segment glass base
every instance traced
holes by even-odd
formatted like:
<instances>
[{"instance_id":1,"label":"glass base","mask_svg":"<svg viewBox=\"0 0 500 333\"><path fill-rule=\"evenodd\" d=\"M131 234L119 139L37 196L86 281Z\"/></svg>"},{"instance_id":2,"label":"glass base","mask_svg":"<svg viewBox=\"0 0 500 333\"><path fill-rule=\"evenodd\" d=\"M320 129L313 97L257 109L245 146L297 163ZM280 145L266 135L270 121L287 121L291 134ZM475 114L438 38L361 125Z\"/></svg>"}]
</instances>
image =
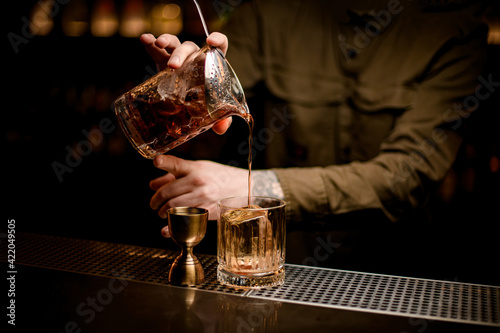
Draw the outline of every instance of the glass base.
<instances>
[{"instance_id":1,"label":"glass base","mask_svg":"<svg viewBox=\"0 0 500 333\"><path fill-rule=\"evenodd\" d=\"M225 270L219 265L217 269L217 279L221 284L238 288L251 288L255 289L267 287L271 287L278 286L284 283L285 279L285 267L283 266L277 271L266 274L252 275L245 275L232 273Z\"/></svg>"}]
</instances>

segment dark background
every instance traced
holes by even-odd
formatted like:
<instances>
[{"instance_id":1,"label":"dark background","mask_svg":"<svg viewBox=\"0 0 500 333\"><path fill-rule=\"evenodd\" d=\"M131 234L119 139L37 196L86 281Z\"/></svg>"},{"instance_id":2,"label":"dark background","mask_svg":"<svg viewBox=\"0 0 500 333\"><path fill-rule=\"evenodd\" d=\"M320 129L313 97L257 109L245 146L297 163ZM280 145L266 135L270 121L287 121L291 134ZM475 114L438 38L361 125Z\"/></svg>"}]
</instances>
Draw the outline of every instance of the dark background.
<instances>
[{"instance_id":1,"label":"dark background","mask_svg":"<svg viewBox=\"0 0 500 333\"><path fill-rule=\"evenodd\" d=\"M118 33L110 37L94 37L88 30L82 37L66 37L61 30L61 16L68 4L60 6L53 17L54 27L48 36L32 36L15 51L8 39L4 37L3 60L3 114L7 117L2 123L5 135L3 186L6 198L4 205L7 219L16 219L16 230L163 248L177 248L172 241L161 238L160 229L165 224L148 205L153 192L148 185L149 181L163 173L132 149L116 122L111 104L116 98L152 74L155 66L138 39L121 37ZM467 137L456 164L430 205L432 209L436 247L435 255L453 263L455 267L463 265L462 273L468 270L467 280L495 283L498 276L488 276L498 264L499 251L500 189L499 88L493 95L481 104L480 109L469 120ZM238 145L247 140L248 132L244 120L236 119L227 134L219 136L209 131L172 151L177 156L192 159L209 159L224 163L235 160L242 166L246 165L246 155L238 153ZM22 37L23 17L28 18L36 1L8 2L6 37L10 31ZM184 28L179 37L183 40L193 40L201 45L205 40L191 1L178 2L183 10ZM96 129L103 120L112 122L113 130L103 134L101 141L79 160L68 158L69 151L77 149L80 142L88 140L84 133ZM227 15L238 1L201 1L206 18L215 28L226 16L220 14L222 8ZM494 81L500 81L500 45L490 45L486 75L492 72ZM213 222L206 238L197 248L198 252L215 253L215 231ZM54 169L54 163L67 164L67 158L74 162L71 172L63 172L59 179ZM263 156L255 156L255 168L264 167ZM118 14L126 1L113 1ZM97 1L87 1L90 12ZM250 106L251 111L260 102L255 99ZM496 7L492 16L499 23ZM214 3L224 4L218 12ZM149 7L157 2L145 2Z\"/></svg>"}]
</instances>

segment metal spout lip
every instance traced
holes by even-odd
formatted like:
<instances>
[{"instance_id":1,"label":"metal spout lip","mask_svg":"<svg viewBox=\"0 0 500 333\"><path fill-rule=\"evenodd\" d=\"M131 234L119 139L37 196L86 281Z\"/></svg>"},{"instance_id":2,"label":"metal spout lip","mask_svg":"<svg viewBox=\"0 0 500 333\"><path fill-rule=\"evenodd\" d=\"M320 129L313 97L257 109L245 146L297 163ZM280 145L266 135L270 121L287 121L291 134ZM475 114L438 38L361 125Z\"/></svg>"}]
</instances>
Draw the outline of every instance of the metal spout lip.
<instances>
[{"instance_id":1,"label":"metal spout lip","mask_svg":"<svg viewBox=\"0 0 500 333\"><path fill-rule=\"evenodd\" d=\"M222 104L228 104L238 108L238 111L233 111L233 113L250 114L246 101L243 89L239 80L236 74L220 49L215 47L206 45L203 49L210 48L206 53L205 64L205 95L208 112L213 119L216 119L222 115L218 112L218 107Z\"/></svg>"},{"instance_id":2,"label":"metal spout lip","mask_svg":"<svg viewBox=\"0 0 500 333\"><path fill-rule=\"evenodd\" d=\"M213 46L210 46L211 49L217 51L220 56L225 60L226 60L226 58L221 49L217 47Z\"/></svg>"}]
</instances>

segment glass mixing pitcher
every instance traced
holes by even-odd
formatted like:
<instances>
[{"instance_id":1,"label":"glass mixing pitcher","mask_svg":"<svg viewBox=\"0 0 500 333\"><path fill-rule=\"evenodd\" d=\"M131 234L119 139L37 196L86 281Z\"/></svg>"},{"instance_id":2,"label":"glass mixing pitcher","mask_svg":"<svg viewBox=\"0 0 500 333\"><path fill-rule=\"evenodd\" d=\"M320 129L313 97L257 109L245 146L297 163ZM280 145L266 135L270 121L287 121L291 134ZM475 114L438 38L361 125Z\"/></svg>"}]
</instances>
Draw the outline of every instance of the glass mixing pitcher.
<instances>
[{"instance_id":1,"label":"glass mixing pitcher","mask_svg":"<svg viewBox=\"0 0 500 333\"><path fill-rule=\"evenodd\" d=\"M136 150L143 156L147 158L153 158L158 155L163 154L212 127L217 121L235 115L248 119L249 113L242 87L236 75L220 50L208 45L189 56L181 67L177 69L167 68L118 98L115 102L115 112L123 131Z\"/></svg>"}]
</instances>

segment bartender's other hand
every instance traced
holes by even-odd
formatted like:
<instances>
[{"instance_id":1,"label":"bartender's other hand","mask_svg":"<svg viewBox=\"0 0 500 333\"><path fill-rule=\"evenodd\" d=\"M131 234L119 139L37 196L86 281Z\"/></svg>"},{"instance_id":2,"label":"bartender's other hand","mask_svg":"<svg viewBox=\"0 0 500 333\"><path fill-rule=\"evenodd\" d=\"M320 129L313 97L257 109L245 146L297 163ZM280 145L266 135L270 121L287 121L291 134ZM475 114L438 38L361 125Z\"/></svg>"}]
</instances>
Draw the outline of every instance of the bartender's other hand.
<instances>
[{"instance_id":1,"label":"bartender's other hand","mask_svg":"<svg viewBox=\"0 0 500 333\"><path fill-rule=\"evenodd\" d=\"M181 67L186 58L191 54L199 50L199 48L195 43L188 41L181 43L177 36L169 34L164 34L156 38L151 34L142 34L140 39L149 54L155 62L158 70L164 70L167 66L175 69ZM228 48L228 40L226 36L215 31L206 38L207 44L220 48L223 52L225 54ZM218 122L211 128L218 134L224 134L230 126L232 121L231 116Z\"/></svg>"},{"instance_id":2,"label":"bartender's other hand","mask_svg":"<svg viewBox=\"0 0 500 333\"><path fill-rule=\"evenodd\" d=\"M200 207L209 210L209 219L214 220L217 218L217 202L221 199L226 197L242 195L247 195L248 187L248 172L247 170L224 165L209 161L194 161L181 159L170 155L159 155L154 160L154 165L158 168L167 171L167 174L155 179L150 182L150 188L157 192L152 196L150 203L151 208L158 211L158 215L162 218L166 218L168 209L172 207L179 207L183 206L196 207ZM161 233L165 236L168 236L168 230L164 228Z\"/></svg>"}]
</instances>

